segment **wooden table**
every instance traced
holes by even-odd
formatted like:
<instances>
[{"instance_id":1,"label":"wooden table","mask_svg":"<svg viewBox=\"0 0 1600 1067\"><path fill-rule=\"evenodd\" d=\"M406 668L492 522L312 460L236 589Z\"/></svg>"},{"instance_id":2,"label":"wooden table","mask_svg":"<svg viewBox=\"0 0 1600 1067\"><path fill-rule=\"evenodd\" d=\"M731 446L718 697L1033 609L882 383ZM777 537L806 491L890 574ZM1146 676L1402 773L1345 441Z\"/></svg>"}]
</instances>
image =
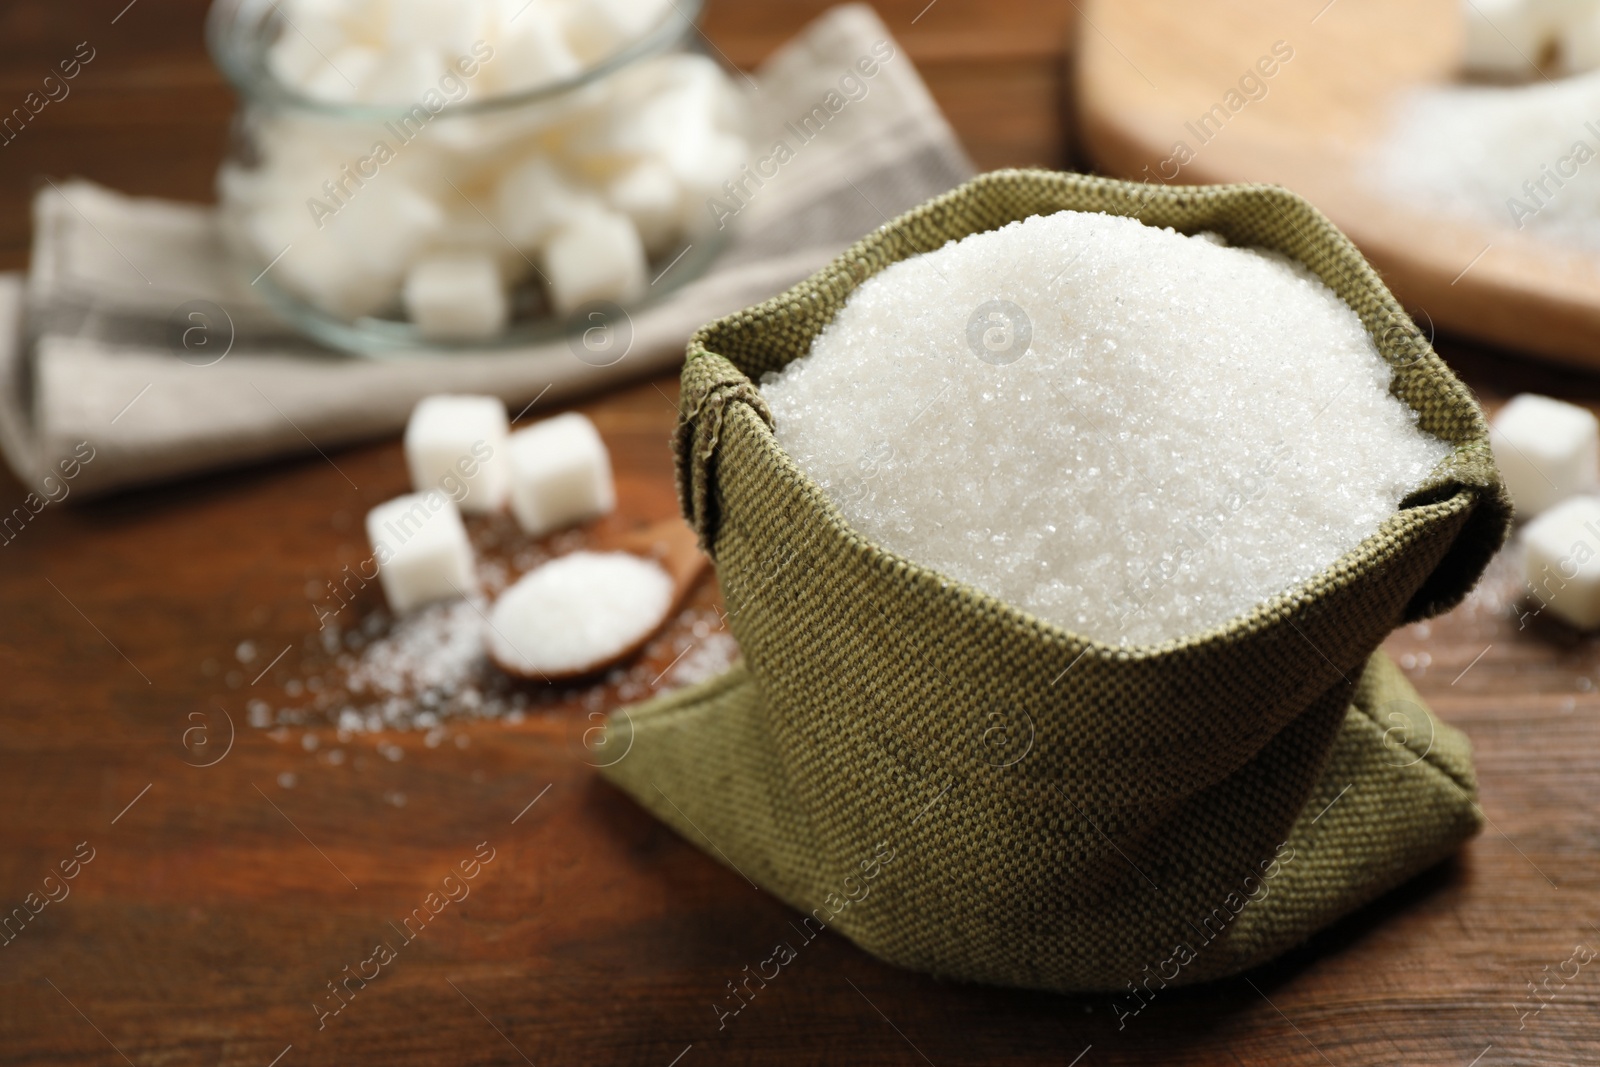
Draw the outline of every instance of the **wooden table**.
<instances>
[{"instance_id":1,"label":"wooden table","mask_svg":"<svg viewBox=\"0 0 1600 1067\"><path fill-rule=\"evenodd\" d=\"M1451 862L1346 920L1270 968L1201 989L1168 993L1120 1033L1107 998L1053 996L945 984L882 965L829 933L721 1032L711 1005L787 924L791 912L675 837L602 782L580 756L586 709L567 702L515 724L483 723L432 749L415 732L304 747L301 730L274 736L244 725L243 706L312 662L316 625L305 587L362 555L361 513L407 484L397 444L342 451L333 458L359 491L315 455L83 506L52 506L0 553L0 908L20 907L59 863L92 853L69 887L0 950L0 1064L619 1063L647 1065L853 1063L1491 1065L1600 1063L1600 961L1530 997L1529 985L1571 970L1575 945L1600 946L1600 823L1591 810L1600 746L1595 642L1539 622L1519 632L1504 575L1467 608L1390 641L1425 697L1475 742L1489 829ZM84 175L132 192L205 198L232 103L199 48L200 0L142 0L118 14L127 0L13 0L0 11L0 104L8 108L81 39L99 52L72 92L0 152L0 267L26 263L28 190L43 176ZM982 166L1066 163L1065 44L1073 4L892 1L879 5ZM666 447L676 383L663 378L587 404L615 454L623 504L614 527L674 513ZM494 852L463 902L454 904L320 1032L312 1003L483 842ZM752 64L824 5L818 0L742 5L716 0L707 18L710 35L738 64ZM1600 383L1452 342L1440 347L1488 402L1525 388L1600 401ZM227 756L204 768L226 739L222 707L239 727ZM0 504L8 511L25 489L0 475ZM281 647L289 651L252 685L257 669Z\"/></svg>"}]
</instances>

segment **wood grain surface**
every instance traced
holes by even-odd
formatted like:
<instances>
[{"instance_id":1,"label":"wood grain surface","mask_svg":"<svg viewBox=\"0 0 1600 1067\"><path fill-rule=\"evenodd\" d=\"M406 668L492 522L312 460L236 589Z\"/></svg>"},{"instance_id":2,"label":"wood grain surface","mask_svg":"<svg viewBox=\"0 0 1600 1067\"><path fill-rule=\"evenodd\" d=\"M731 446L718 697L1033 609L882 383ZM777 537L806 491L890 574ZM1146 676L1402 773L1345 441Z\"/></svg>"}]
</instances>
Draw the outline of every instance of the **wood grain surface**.
<instances>
[{"instance_id":1,"label":"wood grain surface","mask_svg":"<svg viewBox=\"0 0 1600 1067\"><path fill-rule=\"evenodd\" d=\"M1389 644L1427 700L1475 743L1488 829L1455 859L1335 926L1275 965L1204 988L1165 992L1120 1030L1110 998L1053 996L944 983L882 965L831 933L820 938L722 1029L711 1004L789 933L790 910L674 836L597 778L585 735L612 696L572 688L541 702L520 722L470 723L431 748L420 731L339 739L329 728L265 732L245 725L250 700L286 703L290 682L319 676L318 627L307 589L363 555L362 513L408 484L397 442L241 470L91 504L51 505L0 553L0 910L61 892L46 876L68 864L70 895L46 905L0 948L0 1064L184 1065L423 1064L856 1064L1495 1065L1600 1063L1600 963L1575 950L1600 949L1600 824L1593 809L1600 758L1600 672L1595 640L1519 614L1508 564L1460 611L1397 634ZM133 192L205 197L232 103L199 49L197 0L115 2L15 0L0 9L0 93L18 98L55 57L88 37L100 51L73 93L0 151L0 253L9 267L26 262L28 190L44 176L84 175ZM1069 5L920 0L880 5L982 166L1065 163L1070 135L1061 122ZM588 535L600 541L675 513L666 440L677 392L670 377L586 403L615 457L621 510ZM1488 403L1525 388L1600 402L1594 379L1456 343L1440 348ZM823 6L798 2L739 5L713 3L707 32L739 64L753 63ZM322 1030L313 1005L385 940L396 955ZM397 928L467 863L470 889L407 943ZM19 503L26 489L3 475L0 507ZM671 644L653 647L644 674L667 668ZM376 606L372 588L351 610ZM716 603L708 582L695 606Z\"/></svg>"},{"instance_id":2,"label":"wood grain surface","mask_svg":"<svg viewBox=\"0 0 1600 1067\"><path fill-rule=\"evenodd\" d=\"M1460 333L1595 369L1600 368L1600 261L1534 233L1461 221L1430 211L1416 196L1394 195L1376 187L1370 158L1385 137L1397 98L1411 89L1457 81L1463 42L1461 0L1294 0L1208 0L1180 5L1158 0L1085 1L1084 10L1096 29L1084 35L1076 66L1075 96L1086 155L1109 174L1180 183L1264 181L1286 185L1311 199L1355 240L1408 308Z\"/></svg>"}]
</instances>

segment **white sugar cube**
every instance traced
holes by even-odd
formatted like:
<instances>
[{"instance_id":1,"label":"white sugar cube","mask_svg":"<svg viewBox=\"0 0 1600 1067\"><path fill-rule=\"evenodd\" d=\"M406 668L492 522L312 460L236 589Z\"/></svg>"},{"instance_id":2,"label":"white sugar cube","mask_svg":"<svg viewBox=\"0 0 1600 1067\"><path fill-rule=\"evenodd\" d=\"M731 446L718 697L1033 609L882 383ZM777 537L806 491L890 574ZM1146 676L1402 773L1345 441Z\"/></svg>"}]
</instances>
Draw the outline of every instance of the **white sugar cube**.
<instances>
[{"instance_id":1,"label":"white sugar cube","mask_svg":"<svg viewBox=\"0 0 1600 1067\"><path fill-rule=\"evenodd\" d=\"M1582 495L1562 502L1529 523L1521 532L1527 600L1539 612L1546 610L1583 630L1600 626L1600 500Z\"/></svg>"},{"instance_id":2,"label":"white sugar cube","mask_svg":"<svg viewBox=\"0 0 1600 1067\"><path fill-rule=\"evenodd\" d=\"M543 249L542 267L557 314L567 315L590 301L605 300L624 304L640 297L647 287L645 251L637 230L628 217L601 207L577 212L563 222Z\"/></svg>"},{"instance_id":3,"label":"white sugar cube","mask_svg":"<svg viewBox=\"0 0 1600 1067\"><path fill-rule=\"evenodd\" d=\"M441 490L400 496L370 510L365 524L378 566L381 585L392 610L400 614L432 601L470 595L477 590L471 547L457 507Z\"/></svg>"},{"instance_id":4,"label":"white sugar cube","mask_svg":"<svg viewBox=\"0 0 1600 1067\"><path fill-rule=\"evenodd\" d=\"M438 0L387 0L384 4L367 5L380 10L386 8L385 42L390 49L416 44L427 44L438 48L464 32L482 32L479 25L485 16L481 5L464 0L445 2Z\"/></svg>"},{"instance_id":5,"label":"white sugar cube","mask_svg":"<svg viewBox=\"0 0 1600 1067\"><path fill-rule=\"evenodd\" d=\"M424 93L437 86L444 67L442 58L436 50L420 43L396 47L384 53L362 87L362 100L408 105L421 101Z\"/></svg>"},{"instance_id":6,"label":"white sugar cube","mask_svg":"<svg viewBox=\"0 0 1600 1067\"><path fill-rule=\"evenodd\" d=\"M520 248L532 249L542 244L563 216L571 211L579 196L552 161L541 153L507 170L497 185L495 197L499 226L506 239Z\"/></svg>"},{"instance_id":7,"label":"white sugar cube","mask_svg":"<svg viewBox=\"0 0 1600 1067\"><path fill-rule=\"evenodd\" d=\"M1518 514L1527 519L1573 495L1591 488L1600 477L1600 421L1585 408L1534 394L1517 395L1501 409L1491 424L1491 441L1495 457Z\"/></svg>"},{"instance_id":8,"label":"white sugar cube","mask_svg":"<svg viewBox=\"0 0 1600 1067\"><path fill-rule=\"evenodd\" d=\"M341 317L352 319L378 311L393 296L394 280L385 273L368 270L354 261L350 247L329 241L327 231L318 232L301 203L286 202L279 191L266 188L262 200L246 215L245 230L256 250L263 268L272 263L263 283L279 284L306 297L314 305Z\"/></svg>"},{"instance_id":9,"label":"white sugar cube","mask_svg":"<svg viewBox=\"0 0 1600 1067\"><path fill-rule=\"evenodd\" d=\"M419 492L439 490L451 497L463 512L489 512L504 506L511 476L507 443L509 425L504 405L496 396L436 395L421 400L413 410L405 432L404 448L413 488Z\"/></svg>"},{"instance_id":10,"label":"white sugar cube","mask_svg":"<svg viewBox=\"0 0 1600 1067\"><path fill-rule=\"evenodd\" d=\"M448 0L442 6L450 13L442 34L430 42L442 51L446 60L452 65L463 59L468 61L486 54L485 46L492 50L491 59L498 55L498 39L501 29L492 0Z\"/></svg>"},{"instance_id":11,"label":"white sugar cube","mask_svg":"<svg viewBox=\"0 0 1600 1067\"><path fill-rule=\"evenodd\" d=\"M443 340L494 335L509 293L532 273L544 274L548 302L559 317L597 300L628 303L644 295L653 272L705 227L705 203L749 156L740 137L745 103L720 65L707 57L645 47L674 14L670 0L274 0L280 15L264 62L278 80L304 95L334 104L363 103L396 107L389 121L356 126L293 109L254 125L258 178L247 181L240 168L228 168L218 185L230 207L249 203L245 227L267 263L292 245L291 261L274 266L271 283L340 318L397 317L406 309L428 336ZM523 105L463 114L459 106L571 79L598 59L632 46L643 53L610 75ZM500 285L492 288L481 265L450 278L420 260L456 253L482 254L495 261ZM442 101L453 114L430 122Z\"/></svg>"},{"instance_id":12,"label":"white sugar cube","mask_svg":"<svg viewBox=\"0 0 1600 1067\"><path fill-rule=\"evenodd\" d=\"M579 57L586 63L593 63L610 55L624 45L643 36L662 22L670 6L670 0L585 0L568 9L567 35Z\"/></svg>"},{"instance_id":13,"label":"white sugar cube","mask_svg":"<svg viewBox=\"0 0 1600 1067\"><path fill-rule=\"evenodd\" d=\"M351 42L342 23L339 11L317 6L283 4L279 9L283 21L278 35L269 46L268 65L274 75L285 84L303 88L316 73L327 66L329 58Z\"/></svg>"},{"instance_id":14,"label":"white sugar cube","mask_svg":"<svg viewBox=\"0 0 1600 1067\"><path fill-rule=\"evenodd\" d=\"M492 338L504 330L509 314L509 307L502 280L494 259L486 254L459 253L438 255L420 260L411 267L406 278L403 293L407 313L424 337L435 340L467 340Z\"/></svg>"},{"instance_id":15,"label":"white sugar cube","mask_svg":"<svg viewBox=\"0 0 1600 1067\"><path fill-rule=\"evenodd\" d=\"M303 84L306 94L316 99L334 102L349 102L361 99L363 87L378 66L381 56L377 50L363 45L347 45L328 55L326 61L312 71Z\"/></svg>"},{"instance_id":16,"label":"white sugar cube","mask_svg":"<svg viewBox=\"0 0 1600 1067\"><path fill-rule=\"evenodd\" d=\"M299 88L306 86L317 73L327 66L327 53L317 46L313 39L292 28L286 28L268 52L268 67L281 84Z\"/></svg>"},{"instance_id":17,"label":"white sugar cube","mask_svg":"<svg viewBox=\"0 0 1600 1067\"><path fill-rule=\"evenodd\" d=\"M272 269L273 280L301 295L316 307L348 321L380 313L391 303L394 295L394 283L392 278L366 271L335 251L317 250L308 245L305 250L294 248Z\"/></svg>"},{"instance_id":18,"label":"white sugar cube","mask_svg":"<svg viewBox=\"0 0 1600 1067\"><path fill-rule=\"evenodd\" d=\"M485 212L491 206L494 187L505 170L505 153L526 147L531 122L517 109L476 114L454 114L448 122L430 124L427 135L438 147L448 150L440 154L453 166L465 163L474 188L468 193L474 203L480 202L480 189L489 191L481 200ZM481 81L465 80L466 94L461 98L469 104L490 94ZM447 175L454 181L463 172L451 169ZM506 236L498 234L496 240L504 245ZM452 191L458 202L463 198Z\"/></svg>"},{"instance_id":19,"label":"white sugar cube","mask_svg":"<svg viewBox=\"0 0 1600 1067\"><path fill-rule=\"evenodd\" d=\"M536 536L610 512L616 503L609 454L594 425L582 414L570 413L548 419L510 435L511 509L524 530Z\"/></svg>"},{"instance_id":20,"label":"white sugar cube","mask_svg":"<svg viewBox=\"0 0 1600 1067\"><path fill-rule=\"evenodd\" d=\"M679 148L667 154L665 160L685 189L681 209L683 230L691 238L718 227L717 216L706 207L711 198L724 199L723 184L738 175L749 156L747 143L741 138L715 131L704 139L698 152L692 152Z\"/></svg>"},{"instance_id":21,"label":"white sugar cube","mask_svg":"<svg viewBox=\"0 0 1600 1067\"><path fill-rule=\"evenodd\" d=\"M437 201L393 175L382 174L354 192L334 216L326 220L323 235L345 248L353 259L370 269L394 278L396 288L406 265L420 248L443 229L448 217Z\"/></svg>"},{"instance_id":22,"label":"white sugar cube","mask_svg":"<svg viewBox=\"0 0 1600 1067\"><path fill-rule=\"evenodd\" d=\"M607 190L607 197L612 207L625 214L632 220L647 251L653 255L660 255L669 249L678 235L681 191L670 170L658 160L648 159L637 164L612 181Z\"/></svg>"},{"instance_id":23,"label":"white sugar cube","mask_svg":"<svg viewBox=\"0 0 1600 1067\"><path fill-rule=\"evenodd\" d=\"M333 178L350 158L348 137L336 124L285 113L276 117L264 118L254 131L265 173L284 186L285 195L305 211L304 196L323 195L322 182Z\"/></svg>"},{"instance_id":24,"label":"white sugar cube","mask_svg":"<svg viewBox=\"0 0 1600 1067\"><path fill-rule=\"evenodd\" d=\"M572 77L582 69L583 64L568 45L555 18L536 3L527 6L506 23L494 45L495 53L486 66L485 75L496 89L510 92L556 83Z\"/></svg>"},{"instance_id":25,"label":"white sugar cube","mask_svg":"<svg viewBox=\"0 0 1600 1067\"><path fill-rule=\"evenodd\" d=\"M744 131L744 107L736 82L713 58L693 53L662 56L647 73L641 71L641 81L650 85L649 97L670 100L670 107L680 112L706 116L717 129L741 135Z\"/></svg>"},{"instance_id":26,"label":"white sugar cube","mask_svg":"<svg viewBox=\"0 0 1600 1067\"><path fill-rule=\"evenodd\" d=\"M326 310L349 319L380 312L398 299L407 263L444 228L445 214L434 201L391 174L380 180L368 180L363 187L352 187L341 204L326 196L318 199L324 206L320 230L310 218L304 202L275 205L253 216L249 225L264 264L283 251L283 257L271 267L270 280L284 285Z\"/></svg>"},{"instance_id":27,"label":"white sugar cube","mask_svg":"<svg viewBox=\"0 0 1600 1067\"><path fill-rule=\"evenodd\" d=\"M508 287L522 280L533 269L528 258L508 243L489 220L468 205L448 214L446 223L418 254L419 259L440 256L473 255L486 256L494 263L503 284Z\"/></svg>"}]
</instances>

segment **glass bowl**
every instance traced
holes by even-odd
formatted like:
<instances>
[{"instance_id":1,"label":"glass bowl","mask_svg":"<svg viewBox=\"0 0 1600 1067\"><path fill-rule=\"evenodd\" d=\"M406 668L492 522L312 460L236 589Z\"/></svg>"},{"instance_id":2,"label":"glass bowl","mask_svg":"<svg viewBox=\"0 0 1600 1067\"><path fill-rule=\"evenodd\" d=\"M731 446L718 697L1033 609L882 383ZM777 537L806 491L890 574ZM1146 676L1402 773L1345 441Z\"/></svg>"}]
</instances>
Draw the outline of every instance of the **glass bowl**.
<instances>
[{"instance_id":1,"label":"glass bowl","mask_svg":"<svg viewBox=\"0 0 1600 1067\"><path fill-rule=\"evenodd\" d=\"M748 157L749 104L726 71L699 43L700 0L669 0L654 26L561 76L528 85L530 46L515 13L476 39L383 50L365 46L320 47L275 0L216 0L206 24L210 53L242 99L218 182L223 234L239 271L282 317L318 342L361 356L399 357L525 346L646 307L703 273L722 248L724 234L707 206Z\"/></svg>"}]
</instances>

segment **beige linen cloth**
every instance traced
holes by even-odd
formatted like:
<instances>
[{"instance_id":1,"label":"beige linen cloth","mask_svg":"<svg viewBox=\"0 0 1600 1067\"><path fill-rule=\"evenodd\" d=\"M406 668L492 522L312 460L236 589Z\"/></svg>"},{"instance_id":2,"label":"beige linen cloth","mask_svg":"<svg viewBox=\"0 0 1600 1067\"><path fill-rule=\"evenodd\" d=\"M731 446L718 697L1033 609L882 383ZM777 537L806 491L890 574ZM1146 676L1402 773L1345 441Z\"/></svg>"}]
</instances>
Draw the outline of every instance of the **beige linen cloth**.
<instances>
[{"instance_id":1,"label":"beige linen cloth","mask_svg":"<svg viewBox=\"0 0 1600 1067\"><path fill-rule=\"evenodd\" d=\"M328 448L398 431L418 398L444 390L498 395L514 414L537 398L536 412L557 402L677 365L689 333L704 323L781 292L887 220L970 177L972 167L908 58L870 8L854 4L830 9L748 78L757 118L749 163L754 170L783 141L786 161L761 164L765 176L730 222L732 238L705 275L632 317L633 340L625 358L605 368L580 360L566 339L506 351L467 351L439 358L372 360L335 355L298 340L263 307L246 277L225 259L214 208L127 197L80 180L47 182L35 200L35 241L29 275L0 275L0 446L14 472L32 487L85 440L96 450L73 483L74 495L120 489L288 453ZM168 319L196 299L222 306L233 323L234 343L225 358L207 366L170 344ZM870 79L857 66L864 58L878 65Z\"/></svg>"}]
</instances>

